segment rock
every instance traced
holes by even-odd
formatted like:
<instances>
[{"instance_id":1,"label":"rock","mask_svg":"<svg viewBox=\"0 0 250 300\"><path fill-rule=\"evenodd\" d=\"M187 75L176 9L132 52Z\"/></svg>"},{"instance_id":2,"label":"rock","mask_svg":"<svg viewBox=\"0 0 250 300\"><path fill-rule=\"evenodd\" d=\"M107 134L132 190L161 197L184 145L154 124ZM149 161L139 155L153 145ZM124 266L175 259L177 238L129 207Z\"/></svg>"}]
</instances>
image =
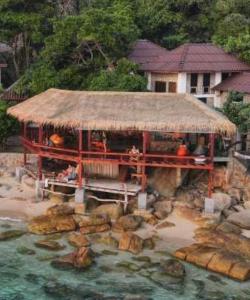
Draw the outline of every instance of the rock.
<instances>
[{"instance_id":1,"label":"rock","mask_svg":"<svg viewBox=\"0 0 250 300\"><path fill-rule=\"evenodd\" d=\"M123 214L123 209L121 205L119 204L104 204L99 206L92 211L93 214L105 214L109 216L111 220L116 220L122 216Z\"/></svg>"},{"instance_id":2,"label":"rock","mask_svg":"<svg viewBox=\"0 0 250 300\"><path fill-rule=\"evenodd\" d=\"M55 241L51 240L41 240L36 242L35 241L35 246L39 248L43 248L49 250L57 251L62 250L66 247L62 245Z\"/></svg>"},{"instance_id":3,"label":"rock","mask_svg":"<svg viewBox=\"0 0 250 300\"><path fill-rule=\"evenodd\" d=\"M80 232L83 234L89 234L101 232L109 231L111 228L109 224L102 224L104 225L90 226L82 227L80 228Z\"/></svg>"},{"instance_id":4,"label":"rock","mask_svg":"<svg viewBox=\"0 0 250 300\"><path fill-rule=\"evenodd\" d=\"M156 212L159 211L164 212L168 214L171 213L173 208L172 201L166 200L162 201L159 201L155 202L153 206Z\"/></svg>"},{"instance_id":5,"label":"rock","mask_svg":"<svg viewBox=\"0 0 250 300\"><path fill-rule=\"evenodd\" d=\"M24 246L19 246L21 247L17 247L17 252L22 255L34 255L36 254L35 250L28 248Z\"/></svg>"},{"instance_id":6,"label":"rock","mask_svg":"<svg viewBox=\"0 0 250 300\"><path fill-rule=\"evenodd\" d=\"M140 253L143 249L143 239L142 239L138 236L130 232L127 232L123 233L121 238L119 242L119 250L128 251L133 253L136 254Z\"/></svg>"},{"instance_id":7,"label":"rock","mask_svg":"<svg viewBox=\"0 0 250 300\"><path fill-rule=\"evenodd\" d=\"M82 215L86 213L86 203L77 203L75 204L74 213L77 214L78 214Z\"/></svg>"},{"instance_id":8,"label":"rock","mask_svg":"<svg viewBox=\"0 0 250 300\"><path fill-rule=\"evenodd\" d=\"M114 255L118 255L118 252L114 251L106 250L106 249L101 252L103 255L112 255L110 256Z\"/></svg>"},{"instance_id":9,"label":"rock","mask_svg":"<svg viewBox=\"0 0 250 300\"><path fill-rule=\"evenodd\" d=\"M127 261L122 261L116 264L116 266L120 268L126 269L128 270L137 272L138 271L142 268L141 267L134 263Z\"/></svg>"},{"instance_id":10,"label":"rock","mask_svg":"<svg viewBox=\"0 0 250 300\"><path fill-rule=\"evenodd\" d=\"M175 225L176 224L166 221L165 221L161 223L156 226L156 229L161 229L170 227L174 227Z\"/></svg>"},{"instance_id":11,"label":"rock","mask_svg":"<svg viewBox=\"0 0 250 300\"><path fill-rule=\"evenodd\" d=\"M240 212L245 210L245 208L241 205L234 205L233 208L236 212Z\"/></svg>"},{"instance_id":12,"label":"rock","mask_svg":"<svg viewBox=\"0 0 250 300\"><path fill-rule=\"evenodd\" d=\"M227 220L228 221L242 228L243 229L250 229L250 209L247 209L241 212L234 213L229 216Z\"/></svg>"},{"instance_id":13,"label":"rock","mask_svg":"<svg viewBox=\"0 0 250 300\"><path fill-rule=\"evenodd\" d=\"M143 240L143 248L152 250L153 249L155 248L155 243L153 239L154 238L147 238Z\"/></svg>"},{"instance_id":14,"label":"rock","mask_svg":"<svg viewBox=\"0 0 250 300\"><path fill-rule=\"evenodd\" d=\"M52 216L43 215L33 218L31 221L28 225L28 228L29 232L36 234L47 234L59 232L74 231L76 228L76 224L72 216L71 215L63 216L56 216L58 215Z\"/></svg>"},{"instance_id":15,"label":"rock","mask_svg":"<svg viewBox=\"0 0 250 300\"><path fill-rule=\"evenodd\" d=\"M195 239L200 243L212 245L215 247L223 249L236 254L240 256L240 255L249 259L250 259L250 239L242 235L236 234L231 232L229 233L224 232L219 230L200 228L195 231Z\"/></svg>"},{"instance_id":16,"label":"rock","mask_svg":"<svg viewBox=\"0 0 250 300\"><path fill-rule=\"evenodd\" d=\"M244 281L250 279L250 263L248 262L238 262L237 264L236 262L230 270L228 276L238 280Z\"/></svg>"},{"instance_id":17,"label":"rock","mask_svg":"<svg viewBox=\"0 0 250 300\"><path fill-rule=\"evenodd\" d=\"M224 209L222 212L223 216L226 218L228 218L231 214L236 213L230 209Z\"/></svg>"},{"instance_id":18,"label":"rock","mask_svg":"<svg viewBox=\"0 0 250 300\"><path fill-rule=\"evenodd\" d=\"M195 207L202 210L204 209L204 198L199 198L201 197L197 198L196 198L193 203L194 203Z\"/></svg>"},{"instance_id":19,"label":"rock","mask_svg":"<svg viewBox=\"0 0 250 300\"><path fill-rule=\"evenodd\" d=\"M86 247L82 247L77 250L76 251L60 257L52 261L51 264L53 267L61 269L67 269L73 267L80 269L84 269L90 266L93 262L93 254L90 249Z\"/></svg>"},{"instance_id":20,"label":"rock","mask_svg":"<svg viewBox=\"0 0 250 300\"><path fill-rule=\"evenodd\" d=\"M245 201L244 204L245 209L250 209L250 201Z\"/></svg>"},{"instance_id":21,"label":"rock","mask_svg":"<svg viewBox=\"0 0 250 300\"><path fill-rule=\"evenodd\" d=\"M138 229L141 225L143 221L143 218L141 216L131 215L125 215L127 216L123 216L118 219L117 224L125 231L134 231Z\"/></svg>"},{"instance_id":22,"label":"rock","mask_svg":"<svg viewBox=\"0 0 250 300\"><path fill-rule=\"evenodd\" d=\"M63 195L54 195L56 194L52 195L52 193L49 197L50 201L55 204L60 205L64 203L64 199Z\"/></svg>"},{"instance_id":23,"label":"rock","mask_svg":"<svg viewBox=\"0 0 250 300\"><path fill-rule=\"evenodd\" d=\"M223 222L215 228L218 230L220 230L227 233L234 233L240 235L242 231L238 226L226 221L224 222Z\"/></svg>"},{"instance_id":24,"label":"rock","mask_svg":"<svg viewBox=\"0 0 250 300\"><path fill-rule=\"evenodd\" d=\"M185 274L185 268L183 264L182 263L175 259L169 259L167 260L162 260L161 263L161 267L164 273L167 275L179 278L184 278Z\"/></svg>"},{"instance_id":25,"label":"rock","mask_svg":"<svg viewBox=\"0 0 250 300\"><path fill-rule=\"evenodd\" d=\"M106 214L92 214L89 216L81 216L79 219L79 227L97 226L101 225L108 224L110 223L110 219L108 215Z\"/></svg>"},{"instance_id":26,"label":"rock","mask_svg":"<svg viewBox=\"0 0 250 300\"><path fill-rule=\"evenodd\" d=\"M21 230L10 230L2 232L0 234L0 241L5 241L21 237L22 235L26 234L26 232Z\"/></svg>"},{"instance_id":27,"label":"rock","mask_svg":"<svg viewBox=\"0 0 250 300\"><path fill-rule=\"evenodd\" d=\"M38 255L37 260L43 262L47 261L51 261L51 260L59 258L59 256L54 254L52 255L53 254L49 254L47 255L39 256Z\"/></svg>"},{"instance_id":28,"label":"rock","mask_svg":"<svg viewBox=\"0 0 250 300\"><path fill-rule=\"evenodd\" d=\"M224 189L227 184L228 179L227 172L227 168L223 166L221 167L216 167L214 170L214 178L213 183L214 181L214 186L215 188L219 188Z\"/></svg>"},{"instance_id":29,"label":"rock","mask_svg":"<svg viewBox=\"0 0 250 300\"><path fill-rule=\"evenodd\" d=\"M100 237L100 238L96 240L97 243L101 243L114 248L118 248L119 242L113 237L109 234L110 235Z\"/></svg>"},{"instance_id":30,"label":"rock","mask_svg":"<svg viewBox=\"0 0 250 300\"><path fill-rule=\"evenodd\" d=\"M47 209L46 214L46 215L51 216L65 216L74 214L74 208L68 205L64 204L65 205L56 205L51 207Z\"/></svg>"},{"instance_id":31,"label":"rock","mask_svg":"<svg viewBox=\"0 0 250 300\"><path fill-rule=\"evenodd\" d=\"M239 262L239 260L237 257L237 256L225 251L217 251L213 256L207 266L208 269L225 275L229 275L229 272L233 266L235 264Z\"/></svg>"},{"instance_id":32,"label":"rock","mask_svg":"<svg viewBox=\"0 0 250 300\"><path fill-rule=\"evenodd\" d=\"M134 260L140 262L144 262L151 263L151 258L148 256L135 256L131 258L133 259L131 260Z\"/></svg>"},{"instance_id":33,"label":"rock","mask_svg":"<svg viewBox=\"0 0 250 300\"><path fill-rule=\"evenodd\" d=\"M90 243L88 239L82 234L75 232L69 234L68 239L69 244L70 244L75 247L77 248L84 247L90 246L89 245Z\"/></svg>"},{"instance_id":34,"label":"rock","mask_svg":"<svg viewBox=\"0 0 250 300\"><path fill-rule=\"evenodd\" d=\"M214 199L214 206L215 210L222 211L225 209L229 209L232 204L232 201L230 196L228 194L222 193L213 193L212 195L212 199Z\"/></svg>"},{"instance_id":35,"label":"rock","mask_svg":"<svg viewBox=\"0 0 250 300\"><path fill-rule=\"evenodd\" d=\"M154 214L155 217L160 220L165 219L168 215L169 214L165 211L155 211Z\"/></svg>"},{"instance_id":36,"label":"rock","mask_svg":"<svg viewBox=\"0 0 250 300\"><path fill-rule=\"evenodd\" d=\"M236 200L236 202L240 202L242 197L242 193L240 189L234 188L230 188L227 192L232 198Z\"/></svg>"}]
</instances>

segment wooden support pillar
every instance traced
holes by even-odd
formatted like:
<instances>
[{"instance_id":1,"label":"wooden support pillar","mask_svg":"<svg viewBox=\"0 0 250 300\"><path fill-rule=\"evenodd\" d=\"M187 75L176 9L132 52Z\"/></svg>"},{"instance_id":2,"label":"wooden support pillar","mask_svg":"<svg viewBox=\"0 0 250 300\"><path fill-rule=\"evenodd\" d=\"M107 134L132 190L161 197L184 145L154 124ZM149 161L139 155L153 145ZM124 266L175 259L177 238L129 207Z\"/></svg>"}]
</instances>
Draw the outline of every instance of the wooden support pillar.
<instances>
[{"instance_id":1,"label":"wooden support pillar","mask_svg":"<svg viewBox=\"0 0 250 300\"><path fill-rule=\"evenodd\" d=\"M24 153L23 157L23 161L24 167L27 163L27 151L25 147L23 147L23 155ZM27 126L26 122L23 122L23 136L26 140L27 138Z\"/></svg>"},{"instance_id":2,"label":"wooden support pillar","mask_svg":"<svg viewBox=\"0 0 250 300\"><path fill-rule=\"evenodd\" d=\"M79 166L78 173L78 185L80 189L82 187L83 171L82 156L81 152L83 148L83 136L82 132L83 133L82 129L79 129L78 134L79 144L78 142L78 147L79 155L78 153L79 159L79 163L78 161Z\"/></svg>"},{"instance_id":3,"label":"wooden support pillar","mask_svg":"<svg viewBox=\"0 0 250 300\"><path fill-rule=\"evenodd\" d=\"M38 179L41 180L42 180L42 156L39 154L38 155ZM38 141L40 145L43 143L43 129L42 125L39 125L39 128ZM40 152L41 149L39 149L39 153Z\"/></svg>"},{"instance_id":4,"label":"wooden support pillar","mask_svg":"<svg viewBox=\"0 0 250 300\"><path fill-rule=\"evenodd\" d=\"M214 160L214 150L215 138L215 134L213 133L212 132L209 136L209 151L210 163L212 168L213 169L209 170L209 174L208 191L208 196L211 197L213 190L213 178Z\"/></svg>"},{"instance_id":5,"label":"wooden support pillar","mask_svg":"<svg viewBox=\"0 0 250 300\"><path fill-rule=\"evenodd\" d=\"M143 134L143 163L146 163L146 157L145 157L147 150L147 144L148 136L148 132L144 131ZM141 168L142 168L142 181L141 179L142 192L145 192L146 187L147 183L146 170L146 168L144 164Z\"/></svg>"}]
</instances>

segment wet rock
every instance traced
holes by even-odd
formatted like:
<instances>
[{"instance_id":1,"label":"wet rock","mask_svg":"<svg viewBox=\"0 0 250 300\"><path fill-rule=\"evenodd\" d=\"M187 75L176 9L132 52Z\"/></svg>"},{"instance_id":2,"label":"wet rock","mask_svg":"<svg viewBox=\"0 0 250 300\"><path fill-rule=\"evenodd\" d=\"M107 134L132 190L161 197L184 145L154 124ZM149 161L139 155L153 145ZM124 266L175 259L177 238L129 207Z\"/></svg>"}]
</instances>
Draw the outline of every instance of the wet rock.
<instances>
[{"instance_id":1,"label":"wet rock","mask_svg":"<svg viewBox=\"0 0 250 300\"><path fill-rule=\"evenodd\" d=\"M123 268L128 270L137 272L138 271L142 268L141 267L134 263L127 261L123 261L116 264L116 266L120 268Z\"/></svg>"},{"instance_id":2,"label":"wet rock","mask_svg":"<svg viewBox=\"0 0 250 300\"><path fill-rule=\"evenodd\" d=\"M36 285L40 283L42 278L40 277L42 276L32 273L26 273L24 277L27 282L34 284L36 284Z\"/></svg>"},{"instance_id":3,"label":"wet rock","mask_svg":"<svg viewBox=\"0 0 250 300\"><path fill-rule=\"evenodd\" d=\"M10 230L2 232L0 234L0 241L5 241L21 237L22 235L26 234L26 232L21 230Z\"/></svg>"},{"instance_id":4,"label":"wet rock","mask_svg":"<svg viewBox=\"0 0 250 300\"><path fill-rule=\"evenodd\" d=\"M211 274L207 276L207 279L211 280L210 281L224 285L225 285L227 284L223 281L222 280L221 278L215 275Z\"/></svg>"},{"instance_id":5,"label":"wet rock","mask_svg":"<svg viewBox=\"0 0 250 300\"><path fill-rule=\"evenodd\" d=\"M76 228L76 224L72 216L71 215L65 216L56 216L58 215L52 216L43 215L33 218L31 221L28 225L28 228L29 232L36 234L48 234L60 232L74 231Z\"/></svg>"},{"instance_id":6,"label":"wet rock","mask_svg":"<svg viewBox=\"0 0 250 300\"><path fill-rule=\"evenodd\" d=\"M34 255L36 254L35 250L28 248L24 246L19 246L21 247L17 247L17 252L22 255Z\"/></svg>"},{"instance_id":7,"label":"wet rock","mask_svg":"<svg viewBox=\"0 0 250 300\"><path fill-rule=\"evenodd\" d=\"M163 271L166 275L172 276L178 278L184 278L185 274L185 268L183 264L177 260L175 259L170 259L166 260L162 260L161 263L161 267Z\"/></svg>"},{"instance_id":8,"label":"wet rock","mask_svg":"<svg viewBox=\"0 0 250 300\"><path fill-rule=\"evenodd\" d=\"M35 241L35 245L36 247L45 249L55 251L63 250L65 247L66 246L62 245L56 241L50 240L40 240L36 242Z\"/></svg>"},{"instance_id":9,"label":"wet rock","mask_svg":"<svg viewBox=\"0 0 250 300\"><path fill-rule=\"evenodd\" d=\"M232 200L231 198L228 194L222 193L214 193L212 194L212 198L214 201L214 206L215 210L222 211L225 209L229 209L232 204Z\"/></svg>"},{"instance_id":10,"label":"wet rock","mask_svg":"<svg viewBox=\"0 0 250 300\"><path fill-rule=\"evenodd\" d=\"M138 229L141 225L143 221L143 217L134 215L125 215L127 216L122 216L117 222L118 225L125 231L134 231Z\"/></svg>"},{"instance_id":11,"label":"wet rock","mask_svg":"<svg viewBox=\"0 0 250 300\"><path fill-rule=\"evenodd\" d=\"M52 261L51 264L53 267L61 269L66 269L74 267L75 268L80 269L84 269L90 266L93 262L93 254L90 248L84 247L82 247L77 250L76 251L60 257Z\"/></svg>"},{"instance_id":12,"label":"wet rock","mask_svg":"<svg viewBox=\"0 0 250 300\"><path fill-rule=\"evenodd\" d=\"M91 234L101 232L109 231L111 228L109 224L102 224L104 225L90 226L82 227L80 228L80 232L83 234Z\"/></svg>"},{"instance_id":13,"label":"wet rock","mask_svg":"<svg viewBox=\"0 0 250 300\"><path fill-rule=\"evenodd\" d=\"M109 247L118 248L119 243L113 236L109 234L110 235L103 236L96 240L97 243L99 243L109 246Z\"/></svg>"},{"instance_id":14,"label":"wet rock","mask_svg":"<svg viewBox=\"0 0 250 300\"><path fill-rule=\"evenodd\" d=\"M223 292L218 290L219 291L212 291L204 289L205 290L201 290L203 291L197 295L197 300L199 299L200 300L223 300L227 299L227 298Z\"/></svg>"},{"instance_id":15,"label":"wet rock","mask_svg":"<svg viewBox=\"0 0 250 300\"><path fill-rule=\"evenodd\" d=\"M162 229L170 227L174 227L176 225L174 223L167 221L165 221L161 223L156 226L156 229Z\"/></svg>"},{"instance_id":16,"label":"wet rock","mask_svg":"<svg viewBox=\"0 0 250 300\"><path fill-rule=\"evenodd\" d=\"M157 219L161 220L165 219L168 215L168 213L164 211L156 211L155 210L154 215Z\"/></svg>"},{"instance_id":17,"label":"wet rock","mask_svg":"<svg viewBox=\"0 0 250 300\"><path fill-rule=\"evenodd\" d=\"M169 291L170 290L176 293L177 294L182 294L184 291L183 283L183 279L181 278L180 278L169 276L161 272L157 271L151 274L150 280L152 281L159 286Z\"/></svg>"},{"instance_id":18,"label":"wet rock","mask_svg":"<svg viewBox=\"0 0 250 300\"><path fill-rule=\"evenodd\" d=\"M148 256L135 256L131 258L133 259L131 260L134 260L140 262L146 262L151 263L151 258Z\"/></svg>"},{"instance_id":19,"label":"wet rock","mask_svg":"<svg viewBox=\"0 0 250 300\"><path fill-rule=\"evenodd\" d=\"M75 232L69 234L68 239L69 244L77 248L84 247L90 246L89 245L90 243L88 239L82 234Z\"/></svg>"},{"instance_id":20,"label":"wet rock","mask_svg":"<svg viewBox=\"0 0 250 300\"><path fill-rule=\"evenodd\" d=\"M249 230L250 228L250 209L245 210L240 212L237 212L232 214L228 217L227 221L232 223L240 227L240 228Z\"/></svg>"},{"instance_id":21,"label":"wet rock","mask_svg":"<svg viewBox=\"0 0 250 300\"><path fill-rule=\"evenodd\" d=\"M119 250L128 251L133 253L136 254L140 253L143 249L143 239L136 235L130 232L124 233L123 233L121 238L119 242Z\"/></svg>"},{"instance_id":22,"label":"wet rock","mask_svg":"<svg viewBox=\"0 0 250 300\"><path fill-rule=\"evenodd\" d=\"M109 216L111 218L109 219L115 220L119 219L123 214L123 209L121 205L119 204L104 204L99 206L92 211L92 213L97 214L105 214Z\"/></svg>"},{"instance_id":23,"label":"wet rock","mask_svg":"<svg viewBox=\"0 0 250 300\"><path fill-rule=\"evenodd\" d=\"M65 216L74 214L74 208L66 204L62 205L56 205L51 207L47 209L46 214L49 216Z\"/></svg>"},{"instance_id":24,"label":"wet rock","mask_svg":"<svg viewBox=\"0 0 250 300\"><path fill-rule=\"evenodd\" d=\"M36 258L37 260L42 262L46 261L50 261L59 257L58 255L52 254L54 255L49 254L47 255L39 256Z\"/></svg>"},{"instance_id":25,"label":"wet rock","mask_svg":"<svg viewBox=\"0 0 250 300\"><path fill-rule=\"evenodd\" d=\"M110 256L114 255L118 255L118 252L114 251L107 250L103 250L101 253L104 255L112 255Z\"/></svg>"},{"instance_id":26,"label":"wet rock","mask_svg":"<svg viewBox=\"0 0 250 300\"><path fill-rule=\"evenodd\" d=\"M59 282L55 280L50 280L44 284L43 288L46 294L50 295L51 297L55 297L55 299L70 299L74 293L74 289L65 284Z\"/></svg>"},{"instance_id":27,"label":"wet rock","mask_svg":"<svg viewBox=\"0 0 250 300\"><path fill-rule=\"evenodd\" d=\"M51 234L47 235L46 239L49 240L59 240L63 237L63 233L53 233L55 234Z\"/></svg>"}]
</instances>

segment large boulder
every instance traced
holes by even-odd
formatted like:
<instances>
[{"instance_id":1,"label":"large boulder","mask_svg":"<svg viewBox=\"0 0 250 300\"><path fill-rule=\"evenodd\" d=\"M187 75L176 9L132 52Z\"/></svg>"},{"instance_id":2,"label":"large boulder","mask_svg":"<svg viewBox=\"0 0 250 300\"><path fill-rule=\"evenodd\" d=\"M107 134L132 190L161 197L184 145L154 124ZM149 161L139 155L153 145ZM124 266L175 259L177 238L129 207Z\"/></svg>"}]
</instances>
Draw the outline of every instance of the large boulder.
<instances>
[{"instance_id":1,"label":"large boulder","mask_svg":"<svg viewBox=\"0 0 250 300\"><path fill-rule=\"evenodd\" d=\"M162 213L162 212L166 214L166 215L172 212L173 207L172 202L173 201L168 200L164 200L162 201L156 201L153 206L156 212L160 212L158 214Z\"/></svg>"},{"instance_id":2,"label":"large boulder","mask_svg":"<svg viewBox=\"0 0 250 300\"><path fill-rule=\"evenodd\" d=\"M103 204L99 206L92 211L93 214L105 214L109 216L111 220L116 220L122 216L123 214L123 209L121 205L119 204Z\"/></svg>"},{"instance_id":3,"label":"large boulder","mask_svg":"<svg viewBox=\"0 0 250 300\"><path fill-rule=\"evenodd\" d=\"M212 198L214 201L214 206L215 210L222 211L225 209L229 209L232 204L232 200L230 196L230 195L223 193L217 192L219 193L214 193L212 194Z\"/></svg>"},{"instance_id":4,"label":"large boulder","mask_svg":"<svg viewBox=\"0 0 250 300\"><path fill-rule=\"evenodd\" d=\"M130 214L132 215L128 215L120 217L118 221L117 220L117 224L122 230L127 231L134 231L138 229L141 225L143 221L143 217L142 216L134 215Z\"/></svg>"},{"instance_id":5,"label":"large boulder","mask_svg":"<svg viewBox=\"0 0 250 300\"><path fill-rule=\"evenodd\" d=\"M55 205L47 209L46 215L47 214L49 216L63 216L70 215L74 214L74 208L68 205L64 204L62 205Z\"/></svg>"},{"instance_id":6,"label":"large boulder","mask_svg":"<svg viewBox=\"0 0 250 300\"><path fill-rule=\"evenodd\" d=\"M108 234L109 235L102 236L95 241L98 243L100 243L110 247L117 248L119 244L119 243L116 238L115 239L112 235Z\"/></svg>"},{"instance_id":7,"label":"large boulder","mask_svg":"<svg viewBox=\"0 0 250 300\"><path fill-rule=\"evenodd\" d=\"M68 239L69 244L70 244L75 247L78 248L82 247L86 247L89 246L90 242L89 241L83 234L75 232L73 232L69 234Z\"/></svg>"},{"instance_id":8,"label":"large boulder","mask_svg":"<svg viewBox=\"0 0 250 300\"><path fill-rule=\"evenodd\" d=\"M92 214L89 216L81 216L78 223L79 227L96 226L107 224L111 223L110 222L110 219L108 215L106 214Z\"/></svg>"},{"instance_id":9,"label":"large boulder","mask_svg":"<svg viewBox=\"0 0 250 300\"><path fill-rule=\"evenodd\" d=\"M74 252L68 254L56 259L51 262L51 265L56 268L63 269L73 267L80 269L84 269L90 266L93 262L93 254L90 248L84 247L80 248Z\"/></svg>"},{"instance_id":10,"label":"large boulder","mask_svg":"<svg viewBox=\"0 0 250 300\"><path fill-rule=\"evenodd\" d=\"M111 228L112 227L108 224L101 224L103 225L89 226L81 227L80 230L81 233L84 234L90 234L102 232L109 231Z\"/></svg>"},{"instance_id":11,"label":"large boulder","mask_svg":"<svg viewBox=\"0 0 250 300\"><path fill-rule=\"evenodd\" d=\"M246 210L239 212L231 214L228 218L227 221L232 223L238 226L243 229L250 229L250 209L246 209Z\"/></svg>"},{"instance_id":12,"label":"large boulder","mask_svg":"<svg viewBox=\"0 0 250 300\"><path fill-rule=\"evenodd\" d=\"M143 249L143 239L136 235L130 232L124 232L119 242L119 250L128 251L134 253L132 254L136 254L140 253Z\"/></svg>"},{"instance_id":13,"label":"large boulder","mask_svg":"<svg viewBox=\"0 0 250 300\"><path fill-rule=\"evenodd\" d=\"M216 247L208 246L204 244L193 244L193 245L179 249L173 254L178 258L202 267L211 271L217 272L232 278L243 281L250 279L250 263L243 258L239 255L223 249Z\"/></svg>"},{"instance_id":14,"label":"large boulder","mask_svg":"<svg viewBox=\"0 0 250 300\"><path fill-rule=\"evenodd\" d=\"M36 234L49 234L53 233L60 232L74 231L76 228L76 224L73 217L71 215L63 216L56 216L58 215L52 216L51 216L44 215L33 218L31 221L28 225L28 228L29 232Z\"/></svg>"}]
</instances>

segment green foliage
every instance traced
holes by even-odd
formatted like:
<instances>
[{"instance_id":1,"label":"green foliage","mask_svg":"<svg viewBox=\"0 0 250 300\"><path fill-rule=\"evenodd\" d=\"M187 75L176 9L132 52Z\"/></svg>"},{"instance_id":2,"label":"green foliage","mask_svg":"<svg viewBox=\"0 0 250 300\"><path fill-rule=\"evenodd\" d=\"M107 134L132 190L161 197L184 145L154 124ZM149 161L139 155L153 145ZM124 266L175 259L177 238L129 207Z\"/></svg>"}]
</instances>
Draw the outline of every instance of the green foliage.
<instances>
[{"instance_id":1,"label":"green foliage","mask_svg":"<svg viewBox=\"0 0 250 300\"><path fill-rule=\"evenodd\" d=\"M89 90L112 91L146 91L146 87L147 83L145 78L137 74L137 66L132 63L126 59L122 59L118 61L118 62L116 67L112 70L103 70L98 73L95 77L91 79L88 88Z\"/></svg>"},{"instance_id":2,"label":"green foliage","mask_svg":"<svg viewBox=\"0 0 250 300\"><path fill-rule=\"evenodd\" d=\"M7 114L8 105L4 101L0 101L0 145L3 147L8 137L14 134L18 131L18 121L8 115Z\"/></svg>"},{"instance_id":3,"label":"green foliage","mask_svg":"<svg viewBox=\"0 0 250 300\"><path fill-rule=\"evenodd\" d=\"M241 133L246 133L250 128L250 104L248 103L244 103L243 100L244 95L241 93L237 93L239 92L232 91L231 93L230 91L228 98L223 107L223 112L228 118L231 121L236 125Z\"/></svg>"}]
</instances>

